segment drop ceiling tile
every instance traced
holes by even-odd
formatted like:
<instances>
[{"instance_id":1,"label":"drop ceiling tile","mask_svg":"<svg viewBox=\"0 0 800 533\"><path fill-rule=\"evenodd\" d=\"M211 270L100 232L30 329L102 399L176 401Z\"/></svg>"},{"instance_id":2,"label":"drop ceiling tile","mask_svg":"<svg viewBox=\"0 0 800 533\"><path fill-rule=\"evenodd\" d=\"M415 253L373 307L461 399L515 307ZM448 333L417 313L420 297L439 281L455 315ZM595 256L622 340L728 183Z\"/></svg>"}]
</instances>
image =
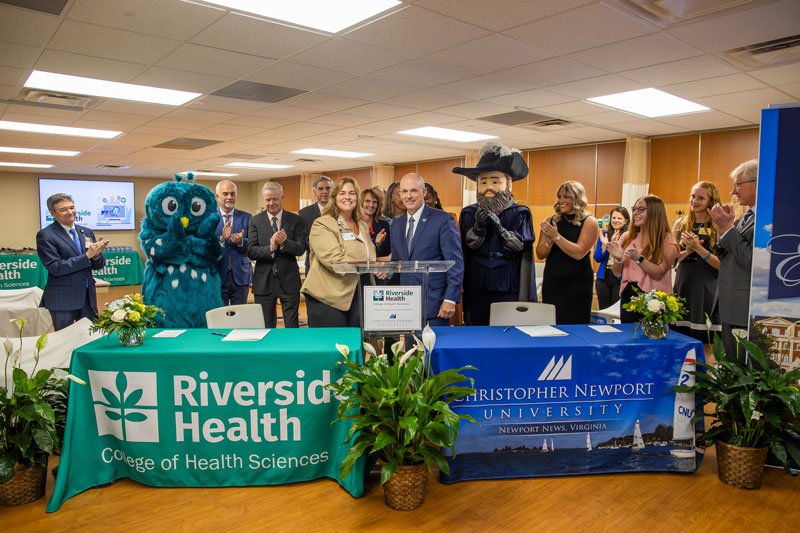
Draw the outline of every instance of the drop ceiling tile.
<instances>
[{"instance_id":1,"label":"drop ceiling tile","mask_svg":"<svg viewBox=\"0 0 800 533\"><path fill-rule=\"evenodd\" d=\"M350 74L285 61L281 61L249 75L245 80L273 85L311 91L334 84L352 77Z\"/></svg>"},{"instance_id":2,"label":"drop ceiling tile","mask_svg":"<svg viewBox=\"0 0 800 533\"><path fill-rule=\"evenodd\" d=\"M565 58L560 57L545 60L518 67L492 72L493 76L524 84L531 88L535 88L578 80L602 75L607 73L598 68Z\"/></svg>"},{"instance_id":3,"label":"drop ceiling tile","mask_svg":"<svg viewBox=\"0 0 800 533\"><path fill-rule=\"evenodd\" d=\"M586 50L568 55L571 58L613 72L618 72L701 55L699 52L661 34L652 34Z\"/></svg>"},{"instance_id":4,"label":"drop ceiling tile","mask_svg":"<svg viewBox=\"0 0 800 533\"><path fill-rule=\"evenodd\" d=\"M576 117L586 115L595 114L602 111L608 110L608 108L587 102L579 101L540 107L535 110L540 111L546 114L552 114L557 116L570 117Z\"/></svg>"},{"instance_id":5,"label":"drop ceiling tile","mask_svg":"<svg viewBox=\"0 0 800 533\"><path fill-rule=\"evenodd\" d=\"M113 124L115 123L123 125L142 125L152 120L152 117L136 114L118 113L95 109L85 113L82 118L86 120L97 122L103 122ZM109 127L108 129L114 129Z\"/></svg>"},{"instance_id":6,"label":"drop ceiling tile","mask_svg":"<svg viewBox=\"0 0 800 533\"><path fill-rule=\"evenodd\" d=\"M432 10L447 16L496 31L515 26L529 21L547 17L556 13L590 3L595 0L505 0L501 2L494 0L424 0L416 3L421 7Z\"/></svg>"},{"instance_id":7,"label":"drop ceiling tile","mask_svg":"<svg viewBox=\"0 0 800 533\"><path fill-rule=\"evenodd\" d=\"M728 66L721 61L709 56L696 57L663 63L641 68L619 72L618 75L638 82L653 87L671 83L677 83L709 78L717 76L723 76L736 73L736 70Z\"/></svg>"},{"instance_id":8,"label":"drop ceiling tile","mask_svg":"<svg viewBox=\"0 0 800 533\"><path fill-rule=\"evenodd\" d=\"M652 33L655 31L637 19L601 3L596 3L568 11L505 31L504 34L543 49L559 54L566 54Z\"/></svg>"},{"instance_id":9,"label":"drop ceiling tile","mask_svg":"<svg viewBox=\"0 0 800 533\"><path fill-rule=\"evenodd\" d=\"M502 95L512 93L517 93L523 91L526 87L526 85L491 76L485 75L457 82L436 86L434 90L450 94L453 94L467 98L478 100Z\"/></svg>"},{"instance_id":10,"label":"drop ceiling tile","mask_svg":"<svg viewBox=\"0 0 800 533\"><path fill-rule=\"evenodd\" d=\"M415 87L399 83L363 76L329 86L319 91L320 93L351 97L366 100L376 101L415 91Z\"/></svg>"},{"instance_id":11,"label":"drop ceiling tile","mask_svg":"<svg viewBox=\"0 0 800 533\"><path fill-rule=\"evenodd\" d=\"M0 65L8 67L14 67L28 69L32 67L41 53L41 49L37 47L23 45L0 41Z\"/></svg>"},{"instance_id":12,"label":"drop ceiling tile","mask_svg":"<svg viewBox=\"0 0 800 533\"><path fill-rule=\"evenodd\" d=\"M267 145L283 141L299 139L308 135L308 133L270 130L264 133L250 136L246 139L250 142ZM250 153L258 153L251 150Z\"/></svg>"},{"instance_id":13,"label":"drop ceiling tile","mask_svg":"<svg viewBox=\"0 0 800 533\"><path fill-rule=\"evenodd\" d=\"M747 126L748 122L728 114L712 110L707 112L664 117L659 117L659 121L668 124L692 130L697 130L734 127Z\"/></svg>"},{"instance_id":14,"label":"drop ceiling tile","mask_svg":"<svg viewBox=\"0 0 800 533\"><path fill-rule=\"evenodd\" d=\"M558 85L548 86L546 90L575 98L581 99L646 88L645 86L633 81L613 75L607 75Z\"/></svg>"},{"instance_id":15,"label":"drop ceiling tile","mask_svg":"<svg viewBox=\"0 0 800 533\"><path fill-rule=\"evenodd\" d=\"M4 99L9 100L14 98L18 91L18 87L0 85L0 99ZM3 107L4 108L0 108L0 114L7 108ZM7 104L3 104L4 106Z\"/></svg>"},{"instance_id":16,"label":"drop ceiling tile","mask_svg":"<svg viewBox=\"0 0 800 533\"><path fill-rule=\"evenodd\" d=\"M426 59L419 58L371 73L370 77L402 84L426 88L433 86L473 77L477 75L477 72Z\"/></svg>"},{"instance_id":17,"label":"drop ceiling tile","mask_svg":"<svg viewBox=\"0 0 800 533\"><path fill-rule=\"evenodd\" d=\"M559 94L540 89L534 89L485 99L485 101L499 105L513 107L518 107L536 108L541 106L558 104L568 102L573 100L573 98Z\"/></svg>"},{"instance_id":18,"label":"drop ceiling tile","mask_svg":"<svg viewBox=\"0 0 800 533\"><path fill-rule=\"evenodd\" d=\"M13 132L5 130L0 130L0 145L5 146L17 146L37 148L41 147L41 145L54 136L49 136L38 134ZM3 120L8 120L5 116Z\"/></svg>"},{"instance_id":19,"label":"drop ceiling tile","mask_svg":"<svg viewBox=\"0 0 800 533\"><path fill-rule=\"evenodd\" d=\"M385 17L349 32L344 35L345 39L378 46L392 43L392 49L415 56L426 55L463 42L486 35L490 32L473 25L463 23L414 6L408 6Z\"/></svg>"},{"instance_id":20,"label":"drop ceiling tile","mask_svg":"<svg viewBox=\"0 0 800 533\"><path fill-rule=\"evenodd\" d=\"M17 44L32 46L38 48L46 45L58 26L60 17L5 5L0 5L0 40Z\"/></svg>"},{"instance_id":21,"label":"drop ceiling tile","mask_svg":"<svg viewBox=\"0 0 800 533\"><path fill-rule=\"evenodd\" d=\"M241 116L227 121L226 124L256 128L265 129L270 129L285 125L291 121L283 119L255 116Z\"/></svg>"},{"instance_id":22,"label":"drop ceiling tile","mask_svg":"<svg viewBox=\"0 0 800 533\"><path fill-rule=\"evenodd\" d=\"M645 118L640 118L625 122L614 123L612 127L624 130L643 136L663 135L686 132L690 129L668 124L658 121Z\"/></svg>"},{"instance_id":23,"label":"drop ceiling tile","mask_svg":"<svg viewBox=\"0 0 800 533\"><path fill-rule=\"evenodd\" d=\"M129 133L158 136L166 136L165 142L166 141L185 136L189 130L188 128L178 128L161 126L157 124L149 123L147 125L138 127L130 131Z\"/></svg>"},{"instance_id":24,"label":"drop ceiling tile","mask_svg":"<svg viewBox=\"0 0 800 533\"><path fill-rule=\"evenodd\" d=\"M491 104L483 102L467 102L467 103L450 106L438 109L437 111L445 114L449 114L464 118L475 118L509 112L514 110L513 108Z\"/></svg>"},{"instance_id":25,"label":"drop ceiling tile","mask_svg":"<svg viewBox=\"0 0 800 533\"><path fill-rule=\"evenodd\" d=\"M200 110L185 108L179 108L163 116L166 119L173 119L187 122L185 123L211 125L226 122L237 118L240 116L235 114Z\"/></svg>"},{"instance_id":26,"label":"drop ceiling tile","mask_svg":"<svg viewBox=\"0 0 800 533\"><path fill-rule=\"evenodd\" d=\"M301 138L298 142L310 147L320 148L322 147L330 149L335 144L349 141L353 139L348 136L343 136L329 133L327 134L314 135ZM297 154L295 155L302 156L302 154Z\"/></svg>"},{"instance_id":27,"label":"drop ceiling tile","mask_svg":"<svg viewBox=\"0 0 800 533\"><path fill-rule=\"evenodd\" d=\"M729 94L706 97L696 99L695 102L726 112L726 108L753 105L765 108L770 104L775 104L786 103L786 98L784 94L772 88L760 89Z\"/></svg>"},{"instance_id":28,"label":"drop ceiling tile","mask_svg":"<svg viewBox=\"0 0 800 533\"><path fill-rule=\"evenodd\" d=\"M160 67L151 67L146 71L133 79L132 83L163 88L194 92L205 94L212 92L226 86L231 83L233 79L197 73L179 71Z\"/></svg>"},{"instance_id":29,"label":"drop ceiling tile","mask_svg":"<svg viewBox=\"0 0 800 533\"><path fill-rule=\"evenodd\" d=\"M315 109L324 111L333 112L340 111L361 105L366 104L368 101L352 98L348 98L331 94L311 93L307 93L293 98L287 101L286 104L296 107Z\"/></svg>"},{"instance_id":30,"label":"drop ceiling tile","mask_svg":"<svg viewBox=\"0 0 800 533\"><path fill-rule=\"evenodd\" d=\"M405 107L380 103L373 103L351 108L348 112L356 115L374 118L375 119L390 119L409 114L414 110Z\"/></svg>"},{"instance_id":31,"label":"drop ceiling tile","mask_svg":"<svg viewBox=\"0 0 800 533\"><path fill-rule=\"evenodd\" d=\"M470 100L459 96L441 93L433 90L424 90L414 92L383 100L382 103L420 110L431 110L446 106L460 104Z\"/></svg>"},{"instance_id":32,"label":"drop ceiling tile","mask_svg":"<svg viewBox=\"0 0 800 533\"><path fill-rule=\"evenodd\" d=\"M103 58L49 49L46 49L36 63L35 68L41 71L72 75L125 83L129 82L148 68L143 64Z\"/></svg>"},{"instance_id":33,"label":"drop ceiling tile","mask_svg":"<svg viewBox=\"0 0 800 533\"><path fill-rule=\"evenodd\" d=\"M340 127L350 127L373 122L374 118L341 113L333 113L311 119L309 122L314 123L323 124Z\"/></svg>"},{"instance_id":34,"label":"drop ceiling tile","mask_svg":"<svg viewBox=\"0 0 800 533\"><path fill-rule=\"evenodd\" d=\"M585 127L571 128L562 131L564 135L585 141L606 141L620 139L624 139L625 135L620 133L619 131L615 131L601 127L583 126Z\"/></svg>"},{"instance_id":35,"label":"drop ceiling tile","mask_svg":"<svg viewBox=\"0 0 800 533\"><path fill-rule=\"evenodd\" d=\"M594 114L584 115L580 116L577 120L588 125L613 125L619 122L626 122L640 118L642 117L636 115L617 111L612 111L602 111Z\"/></svg>"},{"instance_id":36,"label":"drop ceiling tile","mask_svg":"<svg viewBox=\"0 0 800 533\"><path fill-rule=\"evenodd\" d=\"M41 148L46 149L85 151L95 146L102 144L105 141L98 139L64 136L53 136L41 145Z\"/></svg>"},{"instance_id":37,"label":"drop ceiling tile","mask_svg":"<svg viewBox=\"0 0 800 533\"><path fill-rule=\"evenodd\" d=\"M671 85L667 85L659 87L663 91L683 98L690 99L701 97L732 93L757 89L766 88L764 84L744 74L735 74L725 76Z\"/></svg>"},{"instance_id":38,"label":"drop ceiling tile","mask_svg":"<svg viewBox=\"0 0 800 533\"><path fill-rule=\"evenodd\" d=\"M144 39L141 34L72 21L64 20L47 46L48 48L68 52L136 63L151 64L161 59L177 47L180 43L174 40L151 36Z\"/></svg>"},{"instance_id":39,"label":"drop ceiling tile","mask_svg":"<svg viewBox=\"0 0 800 533\"><path fill-rule=\"evenodd\" d=\"M401 121L406 122L420 126L437 126L450 123L461 120L461 118L456 116L432 112L422 112L396 117Z\"/></svg>"},{"instance_id":40,"label":"drop ceiling tile","mask_svg":"<svg viewBox=\"0 0 800 533\"><path fill-rule=\"evenodd\" d=\"M105 111L119 113L123 113L143 115L152 117L161 116L175 109L174 106L134 102L119 100L111 100L107 99L100 102L94 109L100 111Z\"/></svg>"},{"instance_id":41,"label":"drop ceiling tile","mask_svg":"<svg viewBox=\"0 0 800 533\"><path fill-rule=\"evenodd\" d=\"M229 122L224 124L217 124L204 129L202 132L215 133L223 133L237 135L240 137L259 134L264 132L266 129L230 124ZM202 138L207 138L202 135L199 136Z\"/></svg>"},{"instance_id":42,"label":"drop ceiling tile","mask_svg":"<svg viewBox=\"0 0 800 533\"><path fill-rule=\"evenodd\" d=\"M26 106L12 105L4 115L2 120L17 122L63 126L70 126L72 123L80 118L81 114L68 111L42 109ZM38 134L41 136L48 134Z\"/></svg>"},{"instance_id":43,"label":"drop ceiling tile","mask_svg":"<svg viewBox=\"0 0 800 533\"><path fill-rule=\"evenodd\" d=\"M781 85L795 83L800 81L800 62L797 63L764 69L750 71L748 74L771 85Z\"/></svg>"},{"instance_id":44,"label":"drop ceiling tile","mask_svg":"<svg viewBox=\"0 0 800 533\"><path fill-rule=\"evenodd\" d=\"M180 46L168 56L159 62L158 66L177 70L194 72L238 79L255 72L271 64L274 60L259 56L251 55L187 43Z\"/></svg>"},{"instance_id":45,"label":"drop ceiling tile","mask_svg":"<svg viewBox=\"0 0 800 533\"><path fill-rule=\"evenodd\" d=\"M797 34L800 17L800 3L795 0L785 0L755 7L753 9L738 11L729 15L669 29L668 32L683 41L708 51L720 51L772 40Z\"/></svg>"},{"instance_id":46,"label":"drop ceiling tile","mask_svg":"<svg viewBox=\"0 0 800 533\"><path fill-rule=\"evenodd\" d=\"M29 73L28 69L19 68L4 66L0 66L0 85L13 86L20 86L26 80Z\"/></svg>"},{"instance_id":47,"label":"drop ceiling tile","mask_svg":"<svg viewBox=\"0 0 800 533\"><path fill-rule=\"evenodd\" d=\"M237 98L231 98L212 95L206 95L184 106L187 109L192 109L223 112L243 115L255 112L263 109L270 104L262 102L245 100Z\"/></svg>"},{"instance_id":48,"label":"drop ceiling tile","mask_svg":"<svg viewBox=\"0 0 800 533\"><path fill-rule=\"evenodd\" d=\"M800 83L794 83L792 84L782 85L777 88L781 91L786 93L792 96L797 99L800 99Z\"/></svg>"},{"instance_id":49,"label":"drop ceiling tile","mask_svg":"<svg viewBox=\"0 0 800 533\"><path fill-rule=\"evenodd\" d=\"M325 133L342 129L337 126L333 126L322 124L318 124L307 122L297 122L295 123L285 125L274 129L277 131L281 131L300 132L308 134L308 135Z\"/></svg>"},{"instance_id":50,"label":"drop ceiling tile","mask_svg":"<svg viewBox=\"0 0 800 533\"><path fill-rule=\"evenodd\" d=\"M67 19L125 30L143 34L179 40L187 40L224 15L222 11L187 2L165 2L161 0L146 0L126 1L123 5L105 0L76 0L70 7L66 15Z\"/></svg>"},{"instance_id":51,"label":"drop ceiling tile","mask_svg":"<svg viewBox=\"0 0 800 533\"><path fill-rule=\"evenodd\" d=\"M309 31L300 30L258 19L232 13L228 13L222 18L190 40L190 42L211 47L271 58L280 59L325 41L328 37Z\"/></svg>"},{"instance_id":52,"label":"drop ceiling tile","mask_svg":"<svg viewBox=\"0 0 800 533\"><path fill-rule=\"evenodd\" d=\"M294 55L290 58L293 62L357 75L366 73L408 60L410 56L405 53L338 38L334 38L323 42L311 48Z\"/></svg>"},{"instance_id":53,"label":"drop ceiling tile","mask_svg":"<svg viewBox=\"0 0 800 533\"><path fill-rule=\"evenodd\" d=\"M274 104L254 112L253 111L252 115L271 118L284 119L288 122L293 122L307 120L328 114L327 111L286 105L282 104Z\"/></svg>"},{"instance_id":54,"label":"drop ceiling tile","mask_svg":"<svg viewBox=\"0 0 800 533\"><path fill-rule=\"evenodd\" d=\"M486 73L502 69L509 68L553 57L553 53L546 51L498 34L494 34L446 49L427 56L431 59L482 73Z\"/></svg>"}]
</instances>

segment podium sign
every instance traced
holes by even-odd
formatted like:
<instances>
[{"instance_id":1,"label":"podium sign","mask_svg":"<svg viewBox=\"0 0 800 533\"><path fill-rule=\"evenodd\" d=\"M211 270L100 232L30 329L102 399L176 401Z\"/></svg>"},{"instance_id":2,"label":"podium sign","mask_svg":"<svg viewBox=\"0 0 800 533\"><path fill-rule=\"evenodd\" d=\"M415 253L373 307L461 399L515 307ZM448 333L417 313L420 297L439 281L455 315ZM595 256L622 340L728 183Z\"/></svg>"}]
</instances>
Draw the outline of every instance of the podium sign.
<instances>
[{"instance_id":1,"label":"podium sign","mask_svg":"<svg viewBox=\"0 0 800 533\"><path fill-rule=\"evenodd\" d=\"M422 312L424 308L422 304L422 286L363 286L363 331L368 332L399 332L418 331L422 329Z\"/></svg>"}]
</instances>

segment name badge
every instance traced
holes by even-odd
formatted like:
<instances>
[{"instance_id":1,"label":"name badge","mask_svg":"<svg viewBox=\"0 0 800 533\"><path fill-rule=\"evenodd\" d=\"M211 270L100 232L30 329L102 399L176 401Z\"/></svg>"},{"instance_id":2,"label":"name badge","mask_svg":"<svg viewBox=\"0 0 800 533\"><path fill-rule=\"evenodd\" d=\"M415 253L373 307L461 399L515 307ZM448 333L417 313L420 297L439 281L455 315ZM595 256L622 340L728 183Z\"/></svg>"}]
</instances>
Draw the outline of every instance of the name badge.
<instances>
[{"instance_id":1,"label":"name badge","mask_svg":"<svg viewBox=\"0 0 800 533\"><path fill-rule=\"evenodd\" d=\"M356 238L355 234L351 231L345 231L341 233L343 240L348 241L352 241L356 240Z\"/></svg>"}]
</instances>

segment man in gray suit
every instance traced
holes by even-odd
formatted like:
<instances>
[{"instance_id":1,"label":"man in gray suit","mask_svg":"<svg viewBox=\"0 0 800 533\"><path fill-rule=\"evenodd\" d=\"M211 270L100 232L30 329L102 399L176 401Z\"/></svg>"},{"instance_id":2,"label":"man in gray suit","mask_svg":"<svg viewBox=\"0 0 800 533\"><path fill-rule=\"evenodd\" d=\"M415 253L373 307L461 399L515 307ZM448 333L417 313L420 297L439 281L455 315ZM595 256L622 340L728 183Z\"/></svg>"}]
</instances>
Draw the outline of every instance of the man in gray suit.
<instances>
[{"instance_id":1,"label":"man in gray suit","mask_svg":"<svg viewBox=\"0 0 800 533\"><path fill-rule=\"evenodd\" d=\"M733 180L732 195L736 195L741 205L748 207L739 221L735 223L733 207L729 205L716 204L711 210L710 215L717 228L719 238L716 245L720 263L717 291L717 301L722 329L722 341L727 355L732 358L737 352L737 341L733 334L734 329L748 330L750 292L758 166L758 160L751 160L739 165L730 175ZM742 359L745 351L739 350Z\"/></svg>"},{"instance_id":2,"label":"man in gray suit","mask_svg":"<svg viewBox=\"0 0 800 533\"><path fill-rule=\"evenodd\" d=\"M298 214L305 224L306 230L306 244L308 241L308 236L314 221L320 216L323 209L328 202L333 180L323 174L313 180L312 185L314 194L317 201L313 204L307 206L299 211ZM309 266L309 260L308 253L306 252L305 267L306 274L308 272Z\"/></svg>"}]
</instances>

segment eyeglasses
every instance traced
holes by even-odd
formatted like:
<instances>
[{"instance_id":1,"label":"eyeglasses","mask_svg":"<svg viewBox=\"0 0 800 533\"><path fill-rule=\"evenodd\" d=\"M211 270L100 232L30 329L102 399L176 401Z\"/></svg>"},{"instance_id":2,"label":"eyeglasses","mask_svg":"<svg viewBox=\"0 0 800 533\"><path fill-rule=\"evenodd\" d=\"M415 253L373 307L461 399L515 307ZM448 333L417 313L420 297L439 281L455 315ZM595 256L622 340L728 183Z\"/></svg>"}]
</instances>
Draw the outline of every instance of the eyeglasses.
<instances>
[{"instance_id":1,"label":"eyeglasses","mask_svg":"<svg viewBox=\"0 0 800 533\"><path fill-rule=\"evenodd\" d=\"M733 183L733 187L734 189L738 189L742 184L754 182L757 180L753 179L752 180L748 180L744 181L736 182Z\"/></svg>"},{"instance_id":2,"label":"eyeglasses","mask_svg":"<svg viewBox=\"0 0 800 533\"><path fill-rule=\"evenodd\" d=\"M647 211L647 209L645 206L642 206L638 207L633 207L632 210L633 213L642 213Z\"/></svg>"}]
</instances>

